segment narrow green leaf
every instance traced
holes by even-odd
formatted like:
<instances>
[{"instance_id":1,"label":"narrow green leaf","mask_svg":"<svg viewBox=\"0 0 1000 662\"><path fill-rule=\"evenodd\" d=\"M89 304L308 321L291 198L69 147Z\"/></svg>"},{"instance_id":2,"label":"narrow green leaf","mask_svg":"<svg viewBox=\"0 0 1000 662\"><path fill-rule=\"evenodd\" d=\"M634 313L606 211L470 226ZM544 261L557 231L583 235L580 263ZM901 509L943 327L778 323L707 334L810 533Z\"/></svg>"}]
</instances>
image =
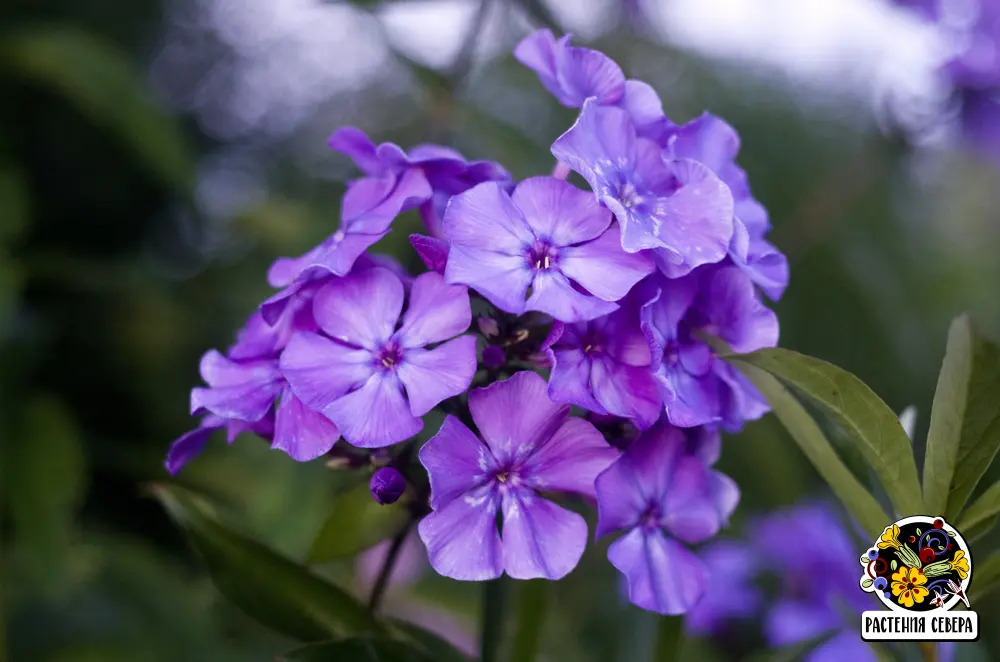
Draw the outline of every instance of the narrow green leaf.
<instances>
[{"instance_id":1,"label":"narrow green leaf","mask_svg":"<svg viewBox=\"0 0 1000 662\"><path fill-rule=\"evenodd\" d=\"M990 441L982 439L991 422L1000 419L994 399L992 408L980 395L981 390L988 387L991 379L996 382L997 393L1000 398L1000 361L995 348L981 338L967 314L954 319L949 332L946 352L939 376L932 409L928 434L923 480L925 503L929 513L955 515L968 498L996 451L995 444L990 455L976 454L982 471L970 471L971 467L964 466L960 476L956 476L956 469L961 457L971 452L974 447ZM1000 444L1000 426L995 433ZM957 492L949 498L954 483ZM955 477L961 480L956 485Z\"/></svg>"},{"instance_id":2,"label":"narrow green leaf","mask_svg":"<svg viewBox=\"0 0 1000 662\"><path fill-rule=\"evenodd\" d=\"M365 482L338 496L327 519L320 529L306 557L310 564L324 563L335 559L350 557L390 536L402 526L409 514L403 502L383 506L375 502Z\"/></svg>"},{"instance_id":3,"label":"narrow green leaf","mask_svg":"<svg viewBox=\"0 0 1000 662\"><path fill-rule=\"evenodd\" d=\"M215 585L225 597L254 619L276 631L302 641L323 641L331 637L373 632L379 628L366 608L345 592L304 568L255 541L224 527L211 513L206 503L179 488L165 485L154 485L152 491L176 522L184 528L193 544L205 560Z\"/></svg>"},{"instance_id":4,"label":"narrow green leaf","mask_svg":"<svg viewBox=\"0 0 1000 662\"><path fill-rule=\"evenodd\" d=\"M908 516L922 513L924 509L920 485L910 443L895 413L866 385L854 375L826 362L785 349L771 348L732 358L742 364L750 364L766 371L806 395L850 435L876 473L897 513Z\"/></svg>"},{"instance_id":5,"label":"narrow green leaf","mask_svg":"<svg viewBox=\"0 0 1000 662\"><path fill-rule=\"evenodd\" d=\"M970 604L974 604L1000 587L1000 552L995 552L982 561L975 561L972 569L973 575L970 584Z\"/></svg>"},{"instance_id":6,"label":"narrow green leaf","mask_svg":"<svg viewBox=\"0 0 1000 662\"><path fill-rule=\"evenodd\" d=\"M388 619L388 624L398 633L399 638L407 640L430 655L435 662L469 662L468 656L458 650L451 644L437 635L411 623L393 619Z\"/></svg>"},{"instance_id":7,"label":"narrow green leaf","mask_svg":"<svg viewBox=\"0 0 1000 662\"><path fill-rule=\"evenodd\" d=\"M509 659L513 662L532 662L536 657L541 639L541 635L549 602L549 582L539 579L519 582L517 597L516 627Z\"/></svg>"},{"instance_id":8,"label":"narrow green leaf","mask_svg":"<svg viewBox=\"0 0 1000 662\"><path fill-rule=\"evenodd\" d=\"M433 662L432 658L427 657L402 642L385 637L376 637L369 635L365 635L331 641L306 645L288 652L278 658L278 662Z\"/></svg>"},{"instance_id":9,"label":"narrow green leaf","mask_svg":"<svg viewBox=\"0 0 1000 662\"><path fill-rule=\"evenodd\" d=\"M995 345L989 345L975 362L993 365L992 376L982 375L982 381L970 387L970 400L963 425L962 438L945 516L950 519L957 519L968 500L1000 450L1000 409L997 405L1000 401L1000 349Z\"/></svg>"},{"instance_id":10,"label":"narrow green leaf","mask_svg":"<svg viewBox=\"0 0 1000 662\"><path fill-rule=\"evenodd\" d=\"M143 163L150 172L168 186L185 195L189 192L194 180L194 159L176 122L155 104L148 93L140 73L134 70L127 55L92 34L71 26L48 26L14 31L0 41L0 69L50 88L76 105L97 124L116 134Z\"/></svg>"},{"instance_id":11,"label":"narrow green leaf","mask_svg":"<svg viewBox=\"0 0 1000 662\"><path fill-rule=\"evenodd\" d=\"M765 397L780 420L802 451L848 510L874 540L891 520L875 499L849 470L826 438L821 430L802 405L779 381L763 370L743 361L742 357L732 361Z\"/></svg>"},{"instance_id":12,"label":"narrow green leaf","mask_svg":"<svg viewBox=\"0 0 1000 662\"><path fill-rule=\"evenodd\" d=\"M957 527L964 532L972 529L983 522L1000 515L1000 481L997 481L964 511Z\"/></svg>"}]
</instances>

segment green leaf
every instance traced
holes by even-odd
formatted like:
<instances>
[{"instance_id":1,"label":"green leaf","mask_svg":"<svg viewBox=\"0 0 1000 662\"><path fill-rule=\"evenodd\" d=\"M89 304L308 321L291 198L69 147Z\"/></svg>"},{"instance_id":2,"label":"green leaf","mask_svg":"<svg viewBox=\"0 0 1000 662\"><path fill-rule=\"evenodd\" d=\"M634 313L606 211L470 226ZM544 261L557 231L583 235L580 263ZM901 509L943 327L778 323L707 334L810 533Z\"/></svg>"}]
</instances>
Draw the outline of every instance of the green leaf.
<instances>
[{"instance_id":1,"label":"green leaf","mask_svg":"<svg viewBox=\"0 0 1000 662\"><path fill-rule=\"evenodd\" d=\"M411 644L421 649L431 656L435 662L469 662L468 656L458 650L450 643L437 635L411 623L393 619L387 619L388 623L401 638L409 640Z\"/></svg>"},{"instance_id":2,"label":"green leaf","mask_svg":"<svg viewBox=\"0 0 1000 662\"><path fill-rule=\"evenodd\" d=\"M870 578L866 578L862 583L862 587L864 588L868 588L872 586L874 582L875 581Z\"/></svg>"},{"instance_id":3,"label":"green leaf","mask_svg":"<svg viewBox=\"0 0 1000 662\"><path fill-rule=\"evenodd\" d=\"M965 509L957 526L961 531L967 531L1000 514L1000 481L997 481L967 508Z\"/></svg>"},{"instance_id":4,"label":"green leaf","mask_svg":"<svg viewBox=\"0 0 1000 662\"><path fill-rule=\"evenodd\" d=\"M402 501L389 505L380 505L374 500L366 483L362 483L337 497L329 516L320 529L306 557L310 564L324 563L339 558L350 557L390 536L404 524L408 516L407 508Z\"/></svg>"},{"instance_id":5,"label":"green leaf","mask_svg":"<svg viewBox=\"0 0 1000 662\"><path fill-rule=\"evenodd\" d=\"M995 552L983 561L974 563L972 567L972 580L970 584L970 603L980 600L995 590L1000 587L1000 552Z\"/></svg>"},{"instance_id":6,"label":"green leaf","mask_svg":"<svg viewBox=\"0 0 1000 662\"><path fill-rule=\"evenodd\" d=\"M976 454L979 471L972 472L963 458L981 443L991 444L982 438L993 421L1000 421L995 398L991 408L979 393L993 380L1000 398L1000 360L995 348L980 337L967 314L954 319L949 331L946 353L939 376L931 414L923 476L924 499L928 512L936 514L948 512L949 516L957 515L995 454L1000 440L1000 426L995 430L996 440L989 455ZM960 476L956 476L956 467L961 462L964 466Z\"/></svg>"},{"instance_id":7,"label":"green leaf","mask_svg":"<svg viewBox=\"0 0 1000 662\"><path fill-rule=\"evenodd\" d=\"M878 537L890 520L876 500L862 485L837 454L817 424L810 416L800 402L774 377L740 357L730 359L765 397L779 419L817 471L848 510L857 520L872 539Z\"/></svg>"},{"instance_id":8,"label":"green leaf","mask_svg":"<svg viewBox=\"0 0 1000 662\"><path fill-rule=\"evenodd\" d=\"M368 634L344 639L307 645L286 653L278 658L278 662L437 662L432 658L402 642L385 637L375 637Z\"/></svg>"},{"instance_id":9,"label":"green leaf","mask_svg":"<svg viewBox=\"0 0 1000 662\"><path fill-rule=\"evenodd\" d=\"M95 123L116 134L161 182L186 196L190 191L194 180L194 159L176 121L158 107L148 93L141 74L133 69L128 56L112 45L87 32L71 26L47 26L18 30L8 34L0 44L0 69L50 88L73 103Z\"/></svg>"},{"instance_id":10,"label":"green leaf","mask_svg":"<svg viewBox=\"0 0 1000 662\"><path fill-rule=\"evenodd\" d=\"M826 362L785 349L771 348L732 358L741 365L750 364L766 371L806 395L849 434L874 470L897 512L907 516L921 513L924 509L920 485L910 443L895 413L866 385L854 375Z\"/></svg>"},{"instance_id":11,"label":"green leaf","mask_svg":"<svg viewBox=\"0 0 1000 662\"><path fill-rule=\"evenodd\" d=\"M332 637L374 632L379 629L369 611L350 595L299 565L256 542L223 526L211 513L206 503L179 488L165 485L155 485L152 490L175 521L185 529L190 539L205 560L215 585L225 597L254 619L273 630L302 641L322 641Z\"/></svg>"},{"instance_id":12,"label":"green leaf","mask_svg":"<svg viewBox=\"0 0 1000 662\"><path fill-rule=\"evenodd\" d=\"M20 425L15 434L16 443L7 444L2 462L4 477L0 484L5 486L15 533L15 549L20 568L39 581L46 591L58 591L64 587L76 512L85 494L86 484L86 460L76 427L68 412L58 401L39 395L22 409Z\"/></svg>"}]
</instances>

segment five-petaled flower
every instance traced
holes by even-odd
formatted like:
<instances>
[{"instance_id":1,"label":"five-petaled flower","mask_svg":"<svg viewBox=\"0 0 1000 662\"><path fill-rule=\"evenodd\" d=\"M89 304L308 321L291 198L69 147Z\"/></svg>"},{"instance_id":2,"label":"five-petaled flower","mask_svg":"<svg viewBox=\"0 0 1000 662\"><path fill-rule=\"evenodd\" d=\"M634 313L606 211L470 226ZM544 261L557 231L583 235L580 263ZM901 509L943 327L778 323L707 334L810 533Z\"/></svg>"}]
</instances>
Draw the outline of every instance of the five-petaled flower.
<instances>
[{"instance_id":1,"label":"five-petaled flower","mask_svg":"<svg viewBox=\"0 0 1000 662\"><path fill-rule=\"evenodd\" d=\"M892 575L891 592L897 599L898 603L907 608L912 608L916 602L921 604L930 591L924 586L928 580L921 569L914 567L903 566Z\"/></svg>"},{"instance_id":2,"label":"five-petaled flower","mask_svg":"<svg viewBox=\"0 0 1000 662\"><path fill-rule=\"evenodd\" d=\"M418 453L430 479L432 513L420 522L418 529L434 569L444 576L462 580L488 580L505 573L517 579L543 578L559 579L574 569L586 546L587 526L583 518L540 496L538 491L575 493L594 497L594 478L614 460L617 453L591 424L579 418L569 418L570 407L549 401L544 380L533 372L521 371L509 379L469 393L469 410L479 432L479 437L455 417L448 416L440 430ZM497 527L497 512L502 510L501 529Z\"/></svg>"}]
</instances>

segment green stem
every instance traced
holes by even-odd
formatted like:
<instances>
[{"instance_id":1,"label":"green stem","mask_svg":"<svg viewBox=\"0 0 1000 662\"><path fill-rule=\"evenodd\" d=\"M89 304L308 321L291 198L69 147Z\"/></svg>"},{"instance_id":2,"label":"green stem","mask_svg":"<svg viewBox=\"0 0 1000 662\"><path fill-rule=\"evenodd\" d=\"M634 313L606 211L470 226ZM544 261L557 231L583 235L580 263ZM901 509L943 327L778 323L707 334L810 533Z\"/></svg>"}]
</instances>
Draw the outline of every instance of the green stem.
<instances>
[{"instance_id":1,"label":"green stem","mask_svg":"<svg viewBox=\"0 0 1000 662\"><path fill-rule=\"evenodd\" d=\"M680 650L683 640L683 617L677 616L665 616L658 619L653 657L653 662L673 662L680 659Z\"/></svg>"},{"instance_id":2,"label":"green stem","mask_svg":"<svg viewBox=\"0 0 1000 662\"><path fill-rule=\"evenodd\" d=\"M542 631L549 602L549 588L547 580L538 580L520 582L517 601L517 623L511 652L509 658L510 662L532 662L535 658L540 644Z\"/></svg>"},{"instance_id":3,"label":"green stem","mask_svg":"<svg viewBox=\"0 0 1000 662\"><path fill-rule=\"evenodd\" d=\"M411 518L397 533L392 542L375 583L369 599L369 608L373 613L377 610L389 582L394 567L406 538L415 522Z\"/></svg>"},{"instance_id":4,"label":"green stem","mask_svg":"<svg viewBox=\"0 0 1000 662\"><path fill-rule=\"evenodd\" d=\"M497 579L484 582L483 587L483 598L481 627L480 656L481 662L497 662L499 658L499 649L504 630L506 607L506 580L502 577Z\"/></svg>"}]
</instances>

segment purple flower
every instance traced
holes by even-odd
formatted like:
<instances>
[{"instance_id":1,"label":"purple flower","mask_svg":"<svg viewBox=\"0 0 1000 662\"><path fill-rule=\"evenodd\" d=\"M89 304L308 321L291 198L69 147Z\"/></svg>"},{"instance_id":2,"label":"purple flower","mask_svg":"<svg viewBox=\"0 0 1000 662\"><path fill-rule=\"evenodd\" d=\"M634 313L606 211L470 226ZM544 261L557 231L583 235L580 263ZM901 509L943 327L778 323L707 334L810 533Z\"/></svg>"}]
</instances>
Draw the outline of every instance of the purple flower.
<instances>
[{"instance_id":1,"label":"purple flower","mask_svg":"<svg viewBox=\"0 0 1000 662\"><path fill-rule=\"evenodd\" d=\"M765 617L765 637L772 646L786 646L810 639L831 631L841 631L809 654L805 659L809 662L832 662L836 660L876 661L877 657L869 646L858 638L856 619L845 619L842 610L846 608L859 614L870 607L870 596L857 589L856 548L843 523L830 507L822 503L809 503L771 514L751 527L751 539L759 556L784 583L784 594L770 609ZM795 541L796 548L792 554L780 554L781 541Z\"/></svg>"},{"instance_id":2,"label":"purple flower","mask_svg":"<svg viewBox=\"0 0 1000 662\"><path fill-rule=\"evenodd\" d=\"M710 469L697 446L697 437L661 422L648 430L630 444L622 456L596 479L599 514L597 537L619 530L627 533L610 545L608 559L627 578L630 600L639 607L663 614L684 614L701 599L706 587L707 575L706 565L681 543L697 543L714 536L727 521L738 500L738 491L730 479Z\"/></svg>"},{"instance_id":3,"label":"purple flower","mask_svg":"<svg viewBox=\"0 0 1000 662\"><path fill-rule=\"evenodd\" d=\"M756 614L762 602L760 591L754 587L752 582L758 570L758 562L750 547L733 541L718 541L702 549L698 555L707 568L708 584L710 588L696 605L686 614L685 627L688 632L702 636L722 634L730 621L750 618Z\"/></svg>"},{"instance_id":4,"label":"purple flower","mask_svg":"<svg viewBox=\"0 0 1000 662\"><path fill-rule=\"evenodd\" d=\"M598 199L613 212L621 227L621 246L630 254L645 249L655 249L662 254L658 259L677 266L679 270L690 270L702 264L718 262L726 256L733 234L733 198L727 186L705 165L693 160L664 158L662 147L651 140L637 136L636 129L628 113L620 108L601 106L588 98L576 123L552 145L552 155L586 178Z\"/></svg>"},{"instance_id":5,"label":"purple flower","mask_svg":"<svg viewBox=\"0 0 1000 662\"><path fill-rule=\"evenodd\" d=\"M390 174L379 177L364 178L351 183L342 200L340 228L322 243L298 258L279 258L268 271L268 282L274 287L285 287L298 279L320 274L347 275L363 252L388 234L390 225L399 214L430 199L431 189L425 177L419 170L409 169L398 175Z\"/></svg>"},{"instance_id":6,"label":"purple flower","mask_svg":"<svg viewBox=\"0 0 1000 662\"><path fill-rule=\"evenodd\" d=\"M711 170L726 184L734 198L734 234L727 254L771 299L778 300L788 285L788 266L786 257L764 238L770 228L767 210L752 196L745 171L736 164L735 160L740 148L740 138L736 131L722 119L707 113L682 126L673 127L662 137L665 153L674 158L685 158L700 162ZM665 259L662 253L658 253L658 265L668 277L680 276L691 269L686 265L676 265Z\"/></svg>"},{"instance_id":7,"label":"purple flower","mask_svg":"<svg viewBox=\"0 0 1000 662\"><path fill-rule=\"evenodd\" d=\"M448 242L438 238L416 234L410 236L410 240L411 244L427 268L429 270L444 275L446 267L449 248Z\"/></svg>"},{"instance_id":8,"label":"purple flower","mask_svg":"<svg viewBox=\"0 0 1000 662\"><path fill-rule=\"evenodd\" d=\"M448 284L436 273L425 273L414 280L407 310L397 331L404 300L404 288L399 278L387 269L375 267L327 282L313 300L313 313L321 333L303 332L295 334L281 357L280 369L293 391L311 410L320 411L335 424L348 442L359 447L382 447L407 439L423 429L421 417L445 399L467 390L476 368L476 343L474 335L455 336L467 330L472 320L467 289ZM428 345L444 343L430 350Z\"/></svg>"},{"instance_id":9,"label":"purple flower","mask_svg":"<svg viewBox=\"0 0 1000 662\"><path fill-rule=\"evenodd\" d=\"M456 579L482 581L506 574L518 579L542 578L561 579L577 565L586 544L587 526L583 518L539 496L538 491L571 492L593 497L595 476L612 462L617 454L591 425L582 419L568 418L570 407L549 401L543 379L533 372L519 372L510 379L470 392L469 407L480 437L450 415L439 431L418 453L430 477L432 513L419 523L419 533L428 550L431 565L439 574ZM497 528L497 511L502 511L502 534Z\"/></svg>"},{"instance_id":10,"label":"purple flower","mask_svg":"<svg viewBox=\"0 0 1000 662\"><path fill-rule=\"evenodd\" d=\"M566 34L557 41L549 29L540 29L522 40L515 49L514 56L524 65L536 73L545 88L567 107L580 108L591 96L598 105L618 106L628 112L641 136L656 139L672 124L664 115L659 97L648 84L635 80L626 80L621 68L608 56L592 49L570 46L571 34Z\"/></svg>"},{"instance_id":11,"label":"purple flower","mask_svg":"<svg viewBox=\"0 0 1000 662\"><path fill-rule=\"evenodd\" d=\"M610 315L586 322L571 324L555 323L543 346L552 365L548 392L553 401L573 404L595 413L633 419L638 428L648 428L658 419L662 411L662 403L657 382L652 371L650 350L641 330L638 308L631 300L636 297L630 296L619 310Z\"/></svg>"},{"instance_id":12,"label":"purple flower","mask_svg":"<svg viewBox=\"0 0 1000 662\"><path fill-rule=\"evenodd\" d=\"M440 220L448 201L451 197L485 181L496 181L509 186L511 179L509 173L500 165L491 161L467 161L459 152L446 147L430 144L419 145L410 150L409 155L395 143L383 143L376 146L361 130L352 127L338 129L331 137L329 143L332 148L351 156L359 167L372 177L381 177L389 174L397 176L408 170L416 170L424 175L432 191L431 197L420 205L420 212L426 226L433 236L441 237Z\"/></svg>"},{"instance_id":13,"label":"purple flower","mask_svg":"<svg viewBox=\"0 0 1000 662\"><path fill-rule=\"evenodd\" d=\"M203 450L212 435L223 427L226 431L227 442L231 444L240 433L251 432L264 439L272 440L274 432L274 415L269 415L254 423L236 420L227 420L210 414L203 417L199 427L185 433L170 445L164 465L168 472L175 475L191 460L198 456Z\"/></svg>"},{"instance_id":14,"label":"purple flower","mask_svg":"<svg viewBox=\"0 0 1000 662\"><path fill-rule=\"evenodd\" d=\"M474 288L502 310L518 315L528 311L544 312L561 321L572 322L592 319L616 310L615 302L625 296L631 287L654 269L646 255L630 255L621 250L617 225L613 227L610 214L597 203L591 195L563 181L549 177L537 177L522 181L510 196L497 183L485 183L453 198L445 214L444 227L450 245L445 276L448 283L461 283Z\"/></svg>"},{"instance_id":15,"label":"purple flower","mask_svg":"<svg viewBox=\"0 0 1000 662\"><path fill-rule=\"evenodd\" d=\"M621 69L612 59L597 51L569 45L572 35L566 34L557 41L549 29L540 29L522 40L514 50L514 58L537 74L544 87L566 107L580 108L588 97L595 97L598 103L605 105L617 104L623 98L625 91L625 77Z\"/></svg>"},{"instance_id":16,"label":"purple flower","mask_svg":"<svg viewBox=\"0 0 1000 662\"><path fill-rule=\"evenodd\" d=\"M406 487L406 480L399 471L392 467L383 467L374 472L369 485L372 496L381 506L395 503L404 494Z\"/></svg>"},{"instance_id":17,"label":"purple flower","mask_svg":"<svg viewBox=\"0 0 1000 662\"><path fill-rule=\"evenodd\" d=\"M712 266L678 279L652 277L648 283L659 289L642 310L642 327L648 342L665 409L670 422L681 427L718 423L730 430L738 430L744 421L757 419L769 410L766 401L740 373L714 356L712 350L694 334L700 331L723 338L736 352L748 352L777 345L778 323L774 313L762 305L752 283L742 271L732 266Z\"/></svg>"}]
</instances>

